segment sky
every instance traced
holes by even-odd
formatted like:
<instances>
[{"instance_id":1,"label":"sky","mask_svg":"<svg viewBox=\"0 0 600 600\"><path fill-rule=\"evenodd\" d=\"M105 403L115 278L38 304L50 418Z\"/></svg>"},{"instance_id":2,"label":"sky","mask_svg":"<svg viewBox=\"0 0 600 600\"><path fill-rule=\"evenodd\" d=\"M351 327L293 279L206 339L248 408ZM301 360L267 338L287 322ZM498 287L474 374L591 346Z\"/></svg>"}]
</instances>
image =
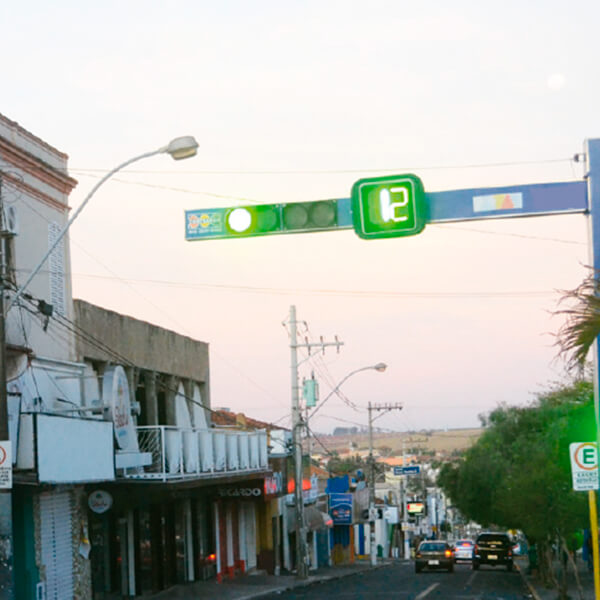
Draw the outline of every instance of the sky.
<instances>
[{"instance_id":1,"label":"sky","mask_svg":"<svg viewBox=\"0 0 600 600\"><path fill-rule=\"evenodd\" d=\"M597 43L598 2L516 1L299 1L107 0L95 3L26 1L1 5L3 72L0 112L69 156L69 173L79 182L69 201L75 209L101 176L131 157L161 147L174 137L193 134L200 144L197 157L176 163L165 155L145 159L116 175L100 188L71 229L73 296L210 343L211 404L289 426L291 400L289 311L296 306L302 340L344 341L343 347L301 358L300 377L317 376L323 399L351 372L385 361L387 371L361 370L342 383L343 399L332 395L309 426L324 434L340 426L367 425L367 403L402 403L403 409L380 416L375 425L393 431L471 427L500 403L523 406L566 376L553 337L563 321L555 313L561 294L581 283L589 263L586 216L570 215L428 225L417 237L361 241L352 230L232 240L185 242L184 210L348 197L354 181L374 175L415 173L428 191L582 180L584 167L573 159L588 138L600 137L600 74Z\"/></svg>"}]
</instances>

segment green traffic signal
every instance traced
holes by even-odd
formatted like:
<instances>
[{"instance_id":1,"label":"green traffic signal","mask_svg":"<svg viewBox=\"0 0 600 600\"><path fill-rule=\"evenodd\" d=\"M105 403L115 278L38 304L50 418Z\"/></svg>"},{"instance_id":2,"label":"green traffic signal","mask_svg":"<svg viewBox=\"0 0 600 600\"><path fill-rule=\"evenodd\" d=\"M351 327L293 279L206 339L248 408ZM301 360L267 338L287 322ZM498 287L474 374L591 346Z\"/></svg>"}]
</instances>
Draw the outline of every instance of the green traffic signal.
<instances>
[{"instance_id":1,"label":"green traffic signal","mask_svg":"<svg viewBox=\"0 0 600 600\"><path fill-rule=\"evenodd\" d=\"M419 233L424 229L426 222L426 208L424 188L420 179L416 175L407 174L403 175L362 179L356 182L352 189L352 215L355 232L363 239L373 239L414 235Z\"/></svg>"},{"instance_id":2,"label":"green traffic signal","mask_svg":"<svg viewBox=\"0 0 600 600\"><path fill-rule=\"evenodd\" d=\"M224 237L245 237L283 233L296 233L337 228L337 217L338 209L336 200L324 200L320 201L233 207L225 210L224 219Z\"/></svg>"},{"instance_id":3,"label":"green traffic signal","mask_svg":"<svg viewBox=\"0 0 600 600\"><path fill-rule=\"evenodd\" d=\"M281 211L279 205L254 205L256 206L235 207L227 210L225 214L225 228L227 233L232 236L238 236L242 237L260 235L277 232L281 229Z\"/></svg>"}]
</instances>

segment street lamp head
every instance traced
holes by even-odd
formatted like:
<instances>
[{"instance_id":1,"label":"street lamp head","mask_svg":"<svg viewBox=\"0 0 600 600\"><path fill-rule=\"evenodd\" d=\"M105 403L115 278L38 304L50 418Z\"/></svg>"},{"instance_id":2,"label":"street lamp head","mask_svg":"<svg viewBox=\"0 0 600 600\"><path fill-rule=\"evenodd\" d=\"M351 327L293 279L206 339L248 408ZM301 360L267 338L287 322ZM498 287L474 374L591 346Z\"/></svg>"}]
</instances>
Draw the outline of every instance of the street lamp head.
<instances>
[{"instance_id":1,"label":"street lamp head","mask_svg":"<svg viewBox=\"0 0 600 600\"><path fill-rule=\"evenodd\" d=\"M173 139L168 145L161 149L161 151L170 154L173 159L180 160L195 156L197 152L198 144L193 136L184 136Z\"/></svg>"},{"instance_id":2,"label":"street lamp head","mask_svg":"<svg viewBox=\"0 0 600 600\"><path fill-rule=\"evenodd\" d=\"M387 366L385 363L381 362L379 363L378 363L373 367L376 371L380 372L384 372L386 370Z\"/></svg>"}]
</instances>

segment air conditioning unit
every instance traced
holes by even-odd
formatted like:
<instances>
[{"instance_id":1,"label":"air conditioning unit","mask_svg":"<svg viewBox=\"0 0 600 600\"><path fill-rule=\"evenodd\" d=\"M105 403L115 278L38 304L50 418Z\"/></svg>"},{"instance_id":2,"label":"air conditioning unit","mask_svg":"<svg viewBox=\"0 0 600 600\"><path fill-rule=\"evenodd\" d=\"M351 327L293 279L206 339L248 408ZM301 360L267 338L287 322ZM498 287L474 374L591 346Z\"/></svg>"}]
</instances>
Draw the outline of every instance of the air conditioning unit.
<instances>
[{"instance_id":1,"label":"air conditioning unit","mask_svg":"<svg viewBox=\"0 0 600 600\"><path fill-rule=\"evenodd\" d=\"M10 234L17 235L19 234L19 221L18 214L15 204L9 205L4 205L4 219L6 231L8 231Z\"/></svg>"}]
</instances>

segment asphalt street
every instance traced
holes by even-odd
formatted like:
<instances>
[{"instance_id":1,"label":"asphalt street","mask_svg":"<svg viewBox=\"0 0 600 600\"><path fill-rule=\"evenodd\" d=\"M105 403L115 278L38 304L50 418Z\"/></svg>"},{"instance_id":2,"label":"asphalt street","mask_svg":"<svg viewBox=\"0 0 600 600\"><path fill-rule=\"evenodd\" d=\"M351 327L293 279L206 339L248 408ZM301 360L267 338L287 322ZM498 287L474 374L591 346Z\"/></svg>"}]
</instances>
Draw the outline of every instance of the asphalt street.
<instances>
[{"instance_id":1,"label":"asphalt street","mask_svg":"<svg viewBox=\"0 0 600 600\"><path fill-rule=\"evenodd\" d=\"M479 571L473 571L468 563L456 565L453 573L441 572L423 572L416 575L413 563L400 563L390 566L334 581L314 585L267 597L282 599L301 599L364 600L368 599L381 600L391 599L402 600L519 600L531 598L519 572L507 572L503 569L490 567L481 567Z\"/></svg>"}]
</instances>

